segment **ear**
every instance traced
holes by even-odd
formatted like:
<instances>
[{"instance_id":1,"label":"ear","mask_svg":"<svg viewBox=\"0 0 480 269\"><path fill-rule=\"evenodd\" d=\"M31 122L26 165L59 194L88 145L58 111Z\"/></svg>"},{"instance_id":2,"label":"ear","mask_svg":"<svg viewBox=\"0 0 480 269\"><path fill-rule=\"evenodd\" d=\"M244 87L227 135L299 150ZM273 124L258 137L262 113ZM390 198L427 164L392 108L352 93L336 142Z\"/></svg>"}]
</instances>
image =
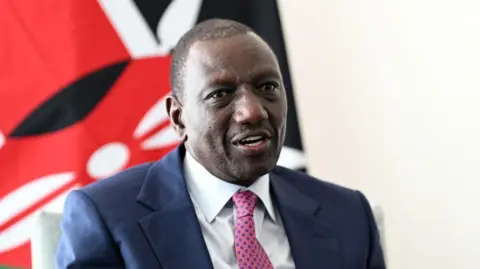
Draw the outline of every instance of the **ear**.
<instances>
[{"instance_id":1,"label":"ear","mask_svg":"<svg viewBox=\"0 0 480 269\"><path fill-rule=\"evenodd\" d=\"M172 126L175 130L177 134L182 142L185 142L187 138L184 121L183 121L182 117L183 107L179 100L174 96L173 95L169 95L166 99L166 108L169 119Z\"/></svg>"}]
</instances>

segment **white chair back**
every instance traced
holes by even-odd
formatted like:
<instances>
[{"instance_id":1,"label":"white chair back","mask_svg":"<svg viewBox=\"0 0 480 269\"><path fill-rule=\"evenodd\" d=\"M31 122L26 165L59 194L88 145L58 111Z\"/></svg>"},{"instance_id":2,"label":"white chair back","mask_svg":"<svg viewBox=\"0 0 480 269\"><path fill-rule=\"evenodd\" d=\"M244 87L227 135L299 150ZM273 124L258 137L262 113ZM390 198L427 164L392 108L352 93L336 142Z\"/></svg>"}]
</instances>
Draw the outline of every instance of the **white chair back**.
<instances>
[{"instance_id":1,"label":"white chair back","mask_svg":"<svg viewBox=\"0 0 480 269\"><path fill-rule=\"evenodd\" d=\"M40 212L37 217L31 238L32 269L55 269L55 260L58 242L60 237L61 231L60 224L62 215L60 213L44 212Z\"/></svg>"}]
</instances>

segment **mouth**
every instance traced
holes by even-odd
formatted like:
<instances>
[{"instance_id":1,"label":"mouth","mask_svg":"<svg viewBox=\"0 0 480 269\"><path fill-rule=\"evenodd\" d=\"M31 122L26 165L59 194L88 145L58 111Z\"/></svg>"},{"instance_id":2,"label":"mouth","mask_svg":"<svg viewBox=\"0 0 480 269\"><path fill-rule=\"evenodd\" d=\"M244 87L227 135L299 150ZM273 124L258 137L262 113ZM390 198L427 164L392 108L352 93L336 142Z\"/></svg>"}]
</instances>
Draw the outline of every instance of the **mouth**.
<instances>
[{"instance_id":1,"label":"mouth","mask_svg":"<svg viewBox=\"0 0 480 269\"><path fill-rule=\"evenodd\" d=\"M234 146L241 151L243 155L248 156L256 156L264 154L267 150L270 144L271 136L269 132L263 131L256 132L250 132L240 135L238 139L234 140Z\"/></svg>"},{"instance_id":2,"label":"mouth","mask_svg":"<svg viewBox=\"0 0 480 269\"><path fill-rule=\"evenodd\" d=\"M232 141L233 141L233 144L247 145L251 145L256 143L260 143L271 138L271 133L266 130L260 129L262 130L248 131L247 131L235 136Z\"/></svg>"},{"instance_id":3,"label":"mouth","mask_svg":"<svg viewBox=\"0 0 480 269\"><path fill-rule=\"evenodd\" d=\"M255 135L257 136L250 136L243 139L238 142L240 145L247 146L255 146L260 144L267 139L265 136L259 135Z\"/></svg>"}]
</instances>

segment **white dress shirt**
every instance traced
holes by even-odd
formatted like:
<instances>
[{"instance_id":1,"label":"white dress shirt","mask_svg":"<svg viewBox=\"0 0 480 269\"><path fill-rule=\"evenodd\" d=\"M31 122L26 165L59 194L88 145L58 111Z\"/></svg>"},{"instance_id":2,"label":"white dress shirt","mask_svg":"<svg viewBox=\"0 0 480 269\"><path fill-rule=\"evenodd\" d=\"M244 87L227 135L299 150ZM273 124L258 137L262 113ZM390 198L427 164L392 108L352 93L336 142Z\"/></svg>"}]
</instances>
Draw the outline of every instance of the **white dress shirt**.
<instances>
[{"instance_id":1,"label":"white dress shirt","mask_svg":"<svg viewBox=\"0 0 480 269\"><path fill-rule=\"evenodd\" d=\"M209 254L215 269L237 269L238 265L234 249L235 210L231 198L237 191L250 190L259 197L254 213L255 230L257 238L267 254L275 269L290 269L295 268L291 254L289 244L280 215L273 204L270 194L269 176L265 175L260 178L248 188L230 183L219 179L212 175L187 152L184 161L184 170L187 187L190 194Z\"/></svg>"}]
</instances>

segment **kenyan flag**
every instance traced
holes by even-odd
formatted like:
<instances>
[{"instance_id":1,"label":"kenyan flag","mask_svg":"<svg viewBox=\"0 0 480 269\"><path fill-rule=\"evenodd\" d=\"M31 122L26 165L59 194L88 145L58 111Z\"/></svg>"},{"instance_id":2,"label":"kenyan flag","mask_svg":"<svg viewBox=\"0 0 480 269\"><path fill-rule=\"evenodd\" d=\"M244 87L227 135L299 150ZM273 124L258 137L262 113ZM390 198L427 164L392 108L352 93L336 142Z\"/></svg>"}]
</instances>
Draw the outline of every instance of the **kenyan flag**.
<instances>
[{"instance_id":1,"label":"kenyan flag","mask_svg":"<svg viewBox=\"0 0 480 269\"><path fill-rule=\"evenodd\" d=\"M279 164L296 169L305 168L281 26L275 0L174 0L170 1L124 0L0 0L0 268L30 268L30 232L35 214L42 210L61 212L66 194L70 191L140 163L159 159L178 144L176 136L169 124L163 98L170 92L168 81L170 52L182 34L198 22L213 17L234 19L252 27L269 42L277 54L283 69L289 104L288 126L286 142Z\"/></svg>"}]
</instances>

